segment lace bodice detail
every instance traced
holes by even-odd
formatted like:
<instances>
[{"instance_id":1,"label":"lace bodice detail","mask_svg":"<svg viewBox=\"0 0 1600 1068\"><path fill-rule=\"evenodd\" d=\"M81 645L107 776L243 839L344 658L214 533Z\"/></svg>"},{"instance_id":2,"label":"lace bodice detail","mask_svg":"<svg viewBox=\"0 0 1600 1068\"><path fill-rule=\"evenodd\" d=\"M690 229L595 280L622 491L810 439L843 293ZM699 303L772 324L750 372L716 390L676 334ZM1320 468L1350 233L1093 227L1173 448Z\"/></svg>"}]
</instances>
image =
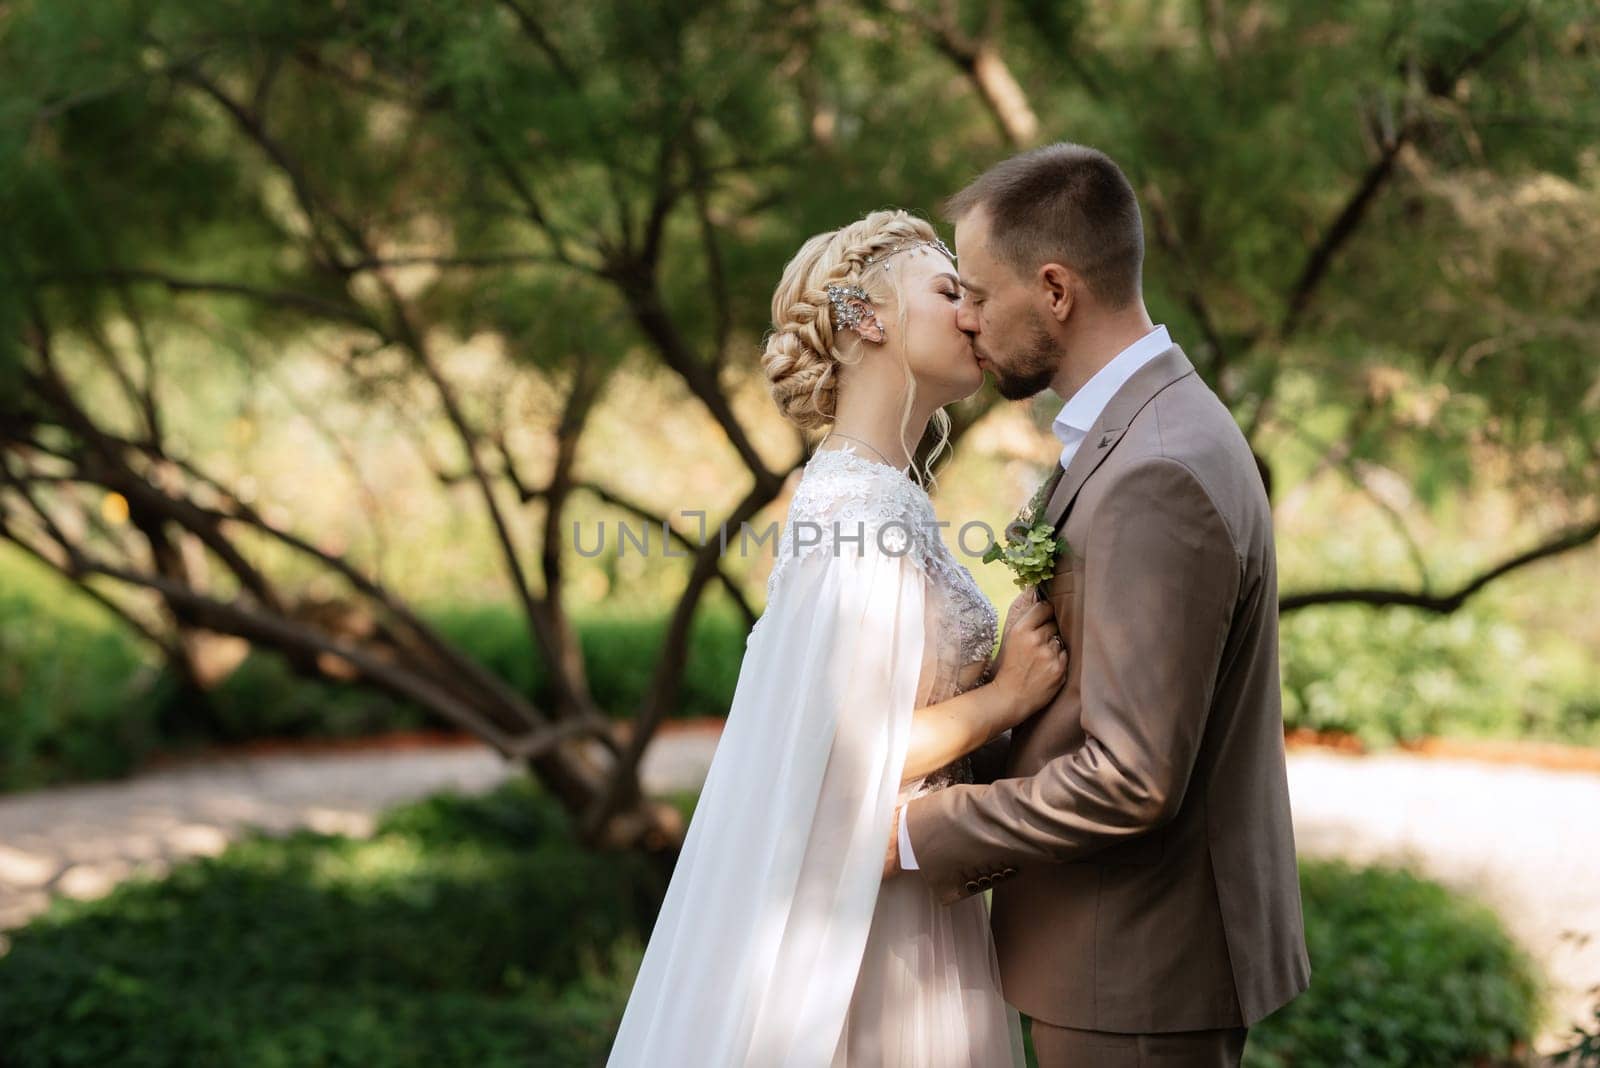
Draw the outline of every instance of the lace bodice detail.
<instances>
[{"instance_id":1,"label":"lace bodice detail","mask_svg":"<svg viewBox=\"0 0 1600 1068\"><path fill-rule=\"evenodd\" d=\"M858 455L848 444L837 450L818 451L808 462L792 500L767 590L769 604L776 591L784 566L798 556L821 551L854 551L855 544L876 545L888 554L906 557L950 599L951 616L959 634L960 666L987 659L997 637L998 615L965 566L955 559L941 537L932 503L925 490L888 465ZM836 533L852 540L859 533L865 541L836 540Z\"/></svg>"}]
</instances>

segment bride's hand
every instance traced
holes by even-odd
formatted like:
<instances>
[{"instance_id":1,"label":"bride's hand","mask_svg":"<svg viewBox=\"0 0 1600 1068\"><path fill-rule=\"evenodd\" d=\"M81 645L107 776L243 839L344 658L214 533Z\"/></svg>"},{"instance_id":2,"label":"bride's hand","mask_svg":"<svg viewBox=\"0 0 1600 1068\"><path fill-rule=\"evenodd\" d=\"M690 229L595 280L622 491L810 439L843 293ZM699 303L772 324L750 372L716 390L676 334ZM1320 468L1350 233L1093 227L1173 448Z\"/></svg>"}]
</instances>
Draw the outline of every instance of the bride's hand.
<instances>
[{"instance_id":1,"label":"bride's hand","mask_svg":"<svg viewBox=\"0 0 1600 1068\"><path fill-rule=\"evenodd\" d=\"M991 663L988 678L992 680L996 677L1002 664L1013 633L1021 616L1043 600L1037 587L1029 587L1018 594L1007 607L1001 629L1002 639Z\"/></svg>"},{"instance_id":2,"label":"bride's hand","mask_svg":"<svg viewBox=\"0 0 1600 1068\"><path fill-rule=\"evenodd\" d=\"M1012 604L996 662L996 671L993 683L1007 698L1015 716L1013 724L1019 723L1046 705L1059 689L1067 675L1068 655L1050 604L1046 599L1036 597L1032 604L1025 603L1025 594Z\"/></svg>"}]
</instances>

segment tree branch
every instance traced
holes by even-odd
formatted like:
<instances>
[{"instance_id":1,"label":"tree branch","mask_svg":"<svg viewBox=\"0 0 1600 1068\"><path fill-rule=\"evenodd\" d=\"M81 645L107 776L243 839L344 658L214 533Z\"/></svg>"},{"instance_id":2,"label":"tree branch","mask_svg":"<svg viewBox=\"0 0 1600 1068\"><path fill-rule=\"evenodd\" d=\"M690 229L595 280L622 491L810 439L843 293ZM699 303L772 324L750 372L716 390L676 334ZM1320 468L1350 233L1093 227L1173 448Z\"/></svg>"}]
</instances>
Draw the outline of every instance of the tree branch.
<instances>
[{"instance_id":1,"label":"tree branch","mask_svg":"<svg viewBox=\"0 0 1600 1068\"><path fill-rule=\"evenodd\" d=\"M359 247L365 244L358 230L315 193L305 173L287 151L268 131L261 115L228 95L217 83L201 73L197 64L191 64L176 72L177 79L194 86L224 109L290 182L296 200L307 218L313 240L327 265L338 273L347 274L349 269L340 252L322 231L318 218L325 216L346 238Z\"/></svg>"},{"instance_id":2,"label":"tree branch","mask_svg":"<svg viewBox=\"0 0 1600 1068\"><path fill-rule=\"evenodd\" d=\"M564 673L577 685L587 689L587 674L581 646L568 617L559 610L564 601L565 572L562 563L562 539L561 522L572 487L574 470L581 436L593 407L599 399L606 377L599 372L595 361L579 356L574 367L573 379L556 430L557 447L549 483L544 493L545 510L540 549L540 561L544 585L544 604L550 610L544 624L555 643L550 650ZM508 475L521 493L526 488L517 474L514 460L502 434L497 440Z\"/></svg>"},{"instance_id":3,"label":"tree branch","mask_svg":"<svg viewBox=\"0 0 1600 1068\"><path fill-rule=\"evenodd\" d=\"M548 624L547 614L530 587L523 563L478 452L479 435L473 430L450 384L432 357L424 332L411 322L408 306L389 281L380 274L376 277L393 321L393 339L408 351L440 398L448 422L461 442L474 484L478 489L521 608L538 645L547 651L560 648L559 638ZM378 259L362 230L317 198L302 169L286 149L269 135L261 118L248 110L194 70L183 76L220 103L246 135L255 142L288 179L313 226L314 239L321 233L315 223L320 214L332 220L363 262ZM582 682L559 670L552 673L560 712L569 715L592 712L592 703ZM350 266L326 241L319 241L329 265L347 279L353 276Z\"/></svg>"},{"instance_id":4,"label":"tree branch","mask_svg":"<svg viewBox=\"0 0 1600 1068\"><path fill-rule=\"evenodd\" d=\"M1203 289L1196 279L1196 275L1185 244L1159 187L1152 181L1145 184L1145 202L1150 213L1158 241L1173 257L1182 280L1183 298L1201 329L1201 333L1212 352L1209 378L1213 387L1231 408L1230 399L1224 387L1223 376L1233 354L1219 331Z\"/></svg>"},{"instance_id":5,"label":"tree branch","mask_svg":"<svg viewBox=\"0 0 1600 1068\"><path fill-rule=\"evenodd\" d=\"M378 686L403 699L416 701L483 738L508 758L516 754L517 737L506 733L450 691L398 664L385 662L373 653L346 642L239 603L219 601L161 576L141 573L85 558L82 570L159 592L166 601L182 607L203 626L285 652L328 654L344 660Z\"/></svg>"},{"instance_id":6,"label":"tree branch","mask_svg":"<svg viewBox=\"0 0 1600 1068\"><path fill-rule=\"evenodd\" d=\"M651 205L645 220L638 250L638 258L652 267L659 262L661 242L666 221L676 202L678 189L672 173L677 154L678 139L684 135L679 128L670 128L663 130L660 140Z\"/></svg>"},{"instance_id":7,"label":"tree branch","mask_svg":"<svg viewBox=\"0 0 1600 1068\"><path fill-rule=\"evenodd\" d=\"M560 257L531 253L482 253L462 255L430 254L410 254L368 259L357 259L348 264L350 271L358 272L417 266L431 266L443 269L475 269L511 266L572 266L571 262Z\"/></svg>"},{"instance_id":8,"label":"tree branch","mask_svg":"<svg viewBox=\"0 0 1600 1068\"><path fill-rule=\"evenodd\" d=\"M158 633L154 627L146 622L129 609L88 584L77 580L71 572L11 529L6 522L5 509L0 505L0 536L72 584L73 588L102 606L152 645L171 663L181 663L184 654L177 643Z\"/></svg>"},{"instance_id":9,"label":"tree branch","mask_svg":"<svg viewBox=\"0 0 1600 1068\"><path fill-rule=\"evenodd\" d=\"M88 451L73 460L85 475L98 484L121 494L128 502L132 515L154 550L159 548L161 526L169 521L196 536L231 572L242 585L273 610L281 610L281 599L266 576L224 534L217 522L187 499L174 497L129 469L119 440L104 433L77 402L66 382L52 368L48 368L39 392L65 420L68 428L85 442Z\"/></svg>"},{"instance_id":10,"label":"tree branch","mask_svg":"<svg viewBox=\"0 0 1600 1068\"><path fill-rule=\"evenodd\" d=\"M560 721L525 735L509 739L506 754L509 758L530 761L545 757L563 742L575 738L590 737L598 739L614 752L620 748L615 738L615 724L606 718L590 716Z\"/></svg>"},{"instance_id":11,"label":"tree branch","mask_svg":"<svg viewBox=\"0 0 1600 1068\"><path fill-rule=\"evenodd\" d=\"M1423 129L1422 121L1414 118L1404 123L1384 144L1377 159L1372 162L1337 214L1325 228L1306 259L1287 298L1287 309L1278 333L1281 339L1288 339L1299 326L1312 295L1326 275L1334 257L1359 228L1374 200L1392 174L1399 154ZM1459 80L1485 64L1519 32L1532 16L1525 6L1451 68L1430 78L1430 91L1441 96L1453 92Z\"/></svg>"},{"instance_id":12,"label":"tree branch","mask_svg":"<svg viewBox=\"0 0 1600 1068\"><path fill-rule=\"evenodd\" d=\"M719 424L769 500L781 490L782 479L769 469L738 419L721 387L715 368L704 363L693 353L662 303L652 269L642 265L633 265L613 271L611 278L623 295L636 323L654 346L668 367L678 374Z\"/></svg>"},{"instance_id":13,"label":"tree branch","mask_svg":"<svg viewBox=\"0 0 1600 1068\"><path fill-rule=\"evenodd\" d=\"M1600 519L1588 524L1577 527L1487 569L1452 592L1440 595L1394 588L1370 587L1337 588L1287 595L1280 598L1280 614L1315 606L1346 603L1362 604L1377 607L1410 607L1439 614L1450 614L1462 607L1468 599L1502 576L1534 563L1584 546L1600 538Z\"/></svg>"},{"instance_id":14,"label":"tree branch","mask_svg":"<svg viewBox=\"0 0 1600 1068\"><path fill-rule=\"evenodd\" d=\"M675 608L659 651L646 697L634 720L634 730L604 788L584 816L582 825L587 833L594 834L620 806L635 800L638 787L637 769L644 752L660 723L677 699L686 660L687 648L694 616L705 587L718 570L721 547L719 543L710 543L697 550L686 587ZM759 482L732 511L725 522L736 527L750 520L772 497Z\"/></svg>"},{"instance_id":15,"label":"tree branch","mask_svg":"<svg viewBox=\"0 0 1600 1068\"><path fill-rule=\"evenodd\" d=\"M164 437L162 422L156 402L156 386L157 378L155 350L141 309L128 286L118 286L118 294L126 316L133 327L136 344L143 368L143 384L141 395L144 418L150 439L160 447Z\"/></svg>"},{"instance_id":16,"label":"tree branch","mask_svg":"<svg viewBox=\"0 0 1600 1068\"><path fill-rule=\"evenodd\" d=\"M726 360L733 314L716 227L712 218L709 202L711 179L705 160L704 149L691 127L686 131L685 144L691 187L690 191L699 227L702 250L705 257L710 300L715 321L713 367L720 368Z\"/></svg>"},{"instance_id":17,"label":"tree branch","mask_svg":"<svg viewBox=\"0 0 1600 1068\"><path fill-rule=\"evenodd\" d=\"M202 293L235 296L282 308L308 312L329 320L355 325L383 336L385 332L360 309L313 295L220 280L189 278L153 269L137 268L112 268L98 271L58 272L35 276L32 282L49 285L69 285L102 283L114 285L137 284L157 284L175 293Z\"/></svg>"},{"instance_id":18,"label":"tree branch","mask_svg":"<svg viewBox=\"0 0 1600 1068\"><path fill-rule=\"evenodd\" d=\"M568 61L542 26L526 8L516 0L501 0L502 5L509 11L524 33L544 55L558 75L573 90L581 90L581 83L572 64Z\"/></svg>"},{"instance_id":19,"label":"tree branch","mask_svg":"<svg viewBox=\"0 0 1600 1068\"><path fill-rule=\"evenodd\" d=\"M991 0L986 11L986 31L975 39L959 26L952 10L948 8L937 17L921 9L914 0L887 0L884 6L893 13L907 20L967 76L1007 141L1015 148L1027 147L1037 138L1039 122L1026 94L1015 78L995 44L1001 13L1000 0Z\"/></svg>"},{"instance_id":20,"label":"tree branch","mask_svg":"<svg viewBox=\"0 0 1600 1068\"><path fill-rule=\"evenodd\" d=\"M606 503L630 513L654 526L659 526L666 535L690 552L699 551L703 546L675 527L666 516L656 513L638 502L623 496L597 483L590 481L575 482L574 487L588 491ZM753 626L758 617L734 578L719 566L716 575L743 616L748 626Z\"/></svg>"},{"instance_id":21,"label":"tree branch","mask_svg":"<svg viewBox=\"0 0 1600 1068\"><path fill-rule=\"evenodd\" d=\"M1372 162L1333 220L1327 225L1307 256L1287 299L1286 311L1278 332L1280 339L1287 340L1296 332L1314 292L1325 277L1337 252L1354 236L1378 194L1392 174L1399 154L1417 133L1419 124L1412 122L1402 126L1381 150L1378 158Z\"/></svg>"},{"instance_id":22,"label":"tree branch","mask_svg":"<svg viewBox=\"0 0 1600 1068\"><path fill-rule=\"evenodd\" d=\"M399 600L383 583L367 576L343 558L325 551L294 534L273 524L217 480L183 457L166 456L149 443L134 442L103 431L101 436L117 447L141 451L162 462L169 463L218 495L222 508L212 508L186 499L187 506L216 522L237 522L253 528L338 574L357 592L372 599L399 625L412 634L422 647L476 685L486 703L507 709L528 725L540 725L547 718L497 676L463 654Z\"/></svg>"},{"instance_id":23,"label":"tree branch","mask_svg":"<svg viewBox=\"0 0 1600 1068\"><path fill-rule=\"evenodd\" d=\"M528 184L512 159L494 137L468 116L460 116L466 127L468 134L484 151L521 206L525 217L542 231L550 241L553 253L558 262L576 269L584 269L568 250L566 237L557 229L532 186Z\"/></svg>"}]
</instances>

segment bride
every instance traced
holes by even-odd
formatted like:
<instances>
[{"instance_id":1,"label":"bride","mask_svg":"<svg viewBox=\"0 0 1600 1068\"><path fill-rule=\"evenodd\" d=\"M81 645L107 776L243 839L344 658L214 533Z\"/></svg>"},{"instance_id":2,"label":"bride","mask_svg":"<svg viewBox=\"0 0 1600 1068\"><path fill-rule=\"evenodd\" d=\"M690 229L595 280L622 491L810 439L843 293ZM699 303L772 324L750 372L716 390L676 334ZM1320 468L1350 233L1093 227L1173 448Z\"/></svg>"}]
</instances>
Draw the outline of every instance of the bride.
<instances>
[{"instance_id":1,"label":"bride","mask_svg":"<svg viewBox=\"0 0 1600 1068\"><path fill-rule=\"evenodd\" d=\"M768 585L768 608L750 633L730 713L610 1055L612 1068L829 1068L986 1068L1024 1064L1019 1019L1002 998L983 895L940 906L915 874L883 878L895 807L920 794L974 778L973 753L1045 705L1065 678L1067 659L1047 602L1023 595L1013 607L999 655L991 665L997 615L939 536L930 499L911 474L913 449L931 422L943 440L949 432L945 406L978 390L983 373L955 319L961 293L950 255L925 220L885 210L806 242L786 268L773 300L773 325L762 363L783 416L806 431L831 426L796 487Z\"/></svg>"}]
</instances>

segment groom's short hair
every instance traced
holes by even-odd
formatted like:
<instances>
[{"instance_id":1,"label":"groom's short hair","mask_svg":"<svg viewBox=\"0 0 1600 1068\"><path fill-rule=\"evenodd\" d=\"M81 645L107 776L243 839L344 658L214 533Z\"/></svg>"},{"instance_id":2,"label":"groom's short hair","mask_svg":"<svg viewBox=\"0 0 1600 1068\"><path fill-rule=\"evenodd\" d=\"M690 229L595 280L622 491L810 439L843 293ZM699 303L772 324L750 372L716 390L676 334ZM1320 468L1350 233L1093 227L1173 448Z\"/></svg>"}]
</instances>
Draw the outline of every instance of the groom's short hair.
<instances>
[{"instance_id":1,"label":"groom's short hair","mask_svg":"<svg viewBox=\"0 0 1600 1068\"><path fill-rule=\"evenodd\" d=\"M1086 146L1062 142L1021 153L994 166L944 203L944 215L954 223L976 208L984 208L990 224L990 243L998 257L1026 277L1045 263L1057 262L1076 270L1096 297L1118 308L1140 297L1144 245L1142 224L1136 194L1120 167L1104 153Z\"/></svg>"}]
</instances>

